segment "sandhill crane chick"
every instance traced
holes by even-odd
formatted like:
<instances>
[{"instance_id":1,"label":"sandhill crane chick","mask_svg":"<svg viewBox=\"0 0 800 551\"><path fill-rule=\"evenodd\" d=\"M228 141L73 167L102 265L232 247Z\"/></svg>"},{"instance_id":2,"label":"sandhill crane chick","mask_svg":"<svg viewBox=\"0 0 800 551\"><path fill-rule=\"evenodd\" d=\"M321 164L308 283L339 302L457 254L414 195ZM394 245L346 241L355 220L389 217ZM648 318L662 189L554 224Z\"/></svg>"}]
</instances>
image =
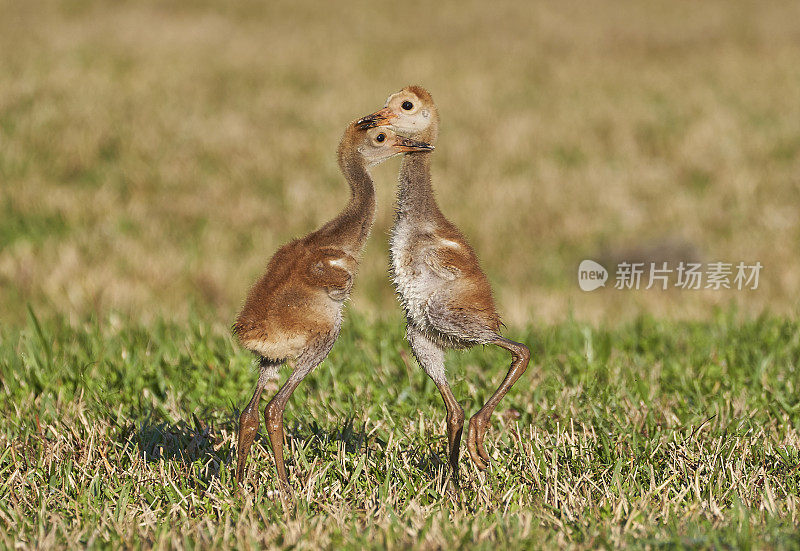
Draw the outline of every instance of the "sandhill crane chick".
<instances>
[{"instance_id":1,"label":"sandhill crane chick","mask_svg":"<svg viewBox=\"0 0 800 551\"><path fill-rule=\"evenodd\" d=\"M444 351L448 348L466 348L481 344L493 344L508 350L512 356L511 366L501 385L469 422L467 441L470 457L479 469L485 470L490 460L483 443L491 416L498 403L527 368L530 356L527 346L502 337L499 332L502 324L496 309L490 285L479 264L476 254L463 235L440 211L433 193L430 169L430 156L409 152L403 158L399 175L397 206L390 246L393 279L407 318L407 339L419 363L437 385L447 409L448 451L450 465L457 481L459 452L464 419L463 409L453 395L445 374ZM438 137L439 115L430 93L420 86L409 86L390 96L383 109L358 121L361 128L390 127L399 133L433 144Z\"/></svg>"},{"instance_id":2,"label":"sandhill crane chick","mask_svg":"<svg viewBox=\"0 0 800 551\"><path fill-rule=\"evenodd\" d=\"M267 405L264 415L280 481L286 496L291 495L283 457L283 416L286 403L301 381L327 356L339 334L342 317L343 302L349 297L361 253L373 223L375 210L375 192L368 169L393 156L406 152L426 152L434 149L430 145L396 135L389 129L363 129L352 123L347 127L338 149L338 165L350 186L351 197L343 211L335 218L313 233L292 241L278 250L269 262L266 271L251 289L233 327L234 332L242 346L255 353L260 360L260 373L253 397L240 416L236 478L238 486L243 477L245 462L258 429L258 404L265 385L277 375L279 366L288 361L293 362L293 369L287 381Z\"/></svg>"}]
</instances>

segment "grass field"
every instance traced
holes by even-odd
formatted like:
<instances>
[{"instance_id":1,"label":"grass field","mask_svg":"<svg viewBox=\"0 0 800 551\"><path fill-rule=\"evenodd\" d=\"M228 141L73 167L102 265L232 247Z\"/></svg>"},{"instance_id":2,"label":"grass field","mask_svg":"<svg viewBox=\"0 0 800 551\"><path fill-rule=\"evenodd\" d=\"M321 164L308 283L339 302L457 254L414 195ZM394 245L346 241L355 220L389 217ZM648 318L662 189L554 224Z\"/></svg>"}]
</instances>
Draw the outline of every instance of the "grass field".
<instances>
[{"instance_id":1,"label":"grass field","mask_svg":"<svg viewBox=\"0 0 800 551\"><path fill-rule=\"evenodd\" d=\"M800 548L800 396L798 392L800 341L800 3L788 0L646 0L420 3L169 0L0 0L0 547L435 548ZM467 479L460 492L450 489L444 464L444 412L435 388L411 360L387 271L387 242L398 162L374 169L379 209L340 339L328 360L299 387L287 410L290 479L299 497L293 512L269 498L276 485L263 431L253 448L245 493L233 494L231 473L237 415L249 398L256 378L250 356L234 345L228 329L249 287L279 245L330 220L348 198L333 155L346 123L381 106L388 94L411 82L429 87L441 110L442 130L432 164L441 209L467 234L493 284L509 337L531 345L532 368L499 406L489 438L493 467L481 474L462 458ZM575 271L585 257L612 268L620 260L762 263L758 291L579 291ZM455 393L472 414L504 376L508 358L487 347L447 358Z\"/></svg>"},{"instance_id":2,"label":"grass field","mask_svg":"<svg viewBox=\"0 0 800 551\"><path fill-rule=\"evenodd\" d=\"M644 318L610 331L573 321L514 335L530 344L535 357L530 371L501 404L489 436L492 467L483 475L462 457L467 479L458 493L448 489L445 465L444 411L433 383L407 359L400 323L371 324L353 315L328 360L301 385L287 408L289 476L298 498L295 512L268 497L277 486L265 436L255 440L245 493L239 497L232 492L236 414L247 402L255 376L250 357L234 345L226 330L197 320L183 326L159 321L143 327L115 317L72 326L62 318L29 321L25 327L0 333L0 417L0 546L13 547L16 540L32 547L88 545L181 548L200 546L331 548L515 548L550 546L660 548L796 548L800 543L800 401L797 388L800 335L798 324L771 317L742 322L731 312L709 322L677 323ZM472 413L500 380L507 358L488 348L448 357L455 393Z\"/></svg>"}]
</instances>

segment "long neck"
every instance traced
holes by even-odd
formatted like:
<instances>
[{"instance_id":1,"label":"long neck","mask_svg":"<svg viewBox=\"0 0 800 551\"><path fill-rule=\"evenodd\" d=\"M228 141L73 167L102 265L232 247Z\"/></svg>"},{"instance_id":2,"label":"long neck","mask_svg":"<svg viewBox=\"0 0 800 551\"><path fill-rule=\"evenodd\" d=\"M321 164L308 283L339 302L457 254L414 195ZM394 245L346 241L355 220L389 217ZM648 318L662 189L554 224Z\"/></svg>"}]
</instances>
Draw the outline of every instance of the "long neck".
<instances>
[{"instance_id":1,"label":"long neck","mask_svg":"<svg viewBox=\"0 0 800 551\"><path fill-rule=\"evenodd\" d=\"M403 158L399 174L398 197L396 216L398 220L405 218L420 222L434 220L443 217L436 202L432 186L431 169L431 153L406 153ZM435 143L438 133L438 123L434 120L428 129L414 136L414 139L430 143Z\"/></svg>"},{"instance_id":2,"label":"long neck","mask_svg":"<svg viewBox=\"0 0 800 551\"><path fill-rule=\"evenodd\" d=\"M441 215L433 193L430 165L430 153L411 153L404 156L399 174L397 209L397 218L406 218L418 221L423 221L427 219L432 219Z\"/></svg>"},{"instance_id":3,"label":"long neck","mask_svg":"<svg viewBox=\"0 0 800 551\"><path fill-rule=\"evenodd\" d=\"M330 239L332 244L351 248L355 251L361 251L374 221L376 204L373 182L361 158L354 155L342 155L339 161L340 168L350 186L351 194L349 202L340 214L320 229L318 233Z\"/></svg>"}]
</instances>

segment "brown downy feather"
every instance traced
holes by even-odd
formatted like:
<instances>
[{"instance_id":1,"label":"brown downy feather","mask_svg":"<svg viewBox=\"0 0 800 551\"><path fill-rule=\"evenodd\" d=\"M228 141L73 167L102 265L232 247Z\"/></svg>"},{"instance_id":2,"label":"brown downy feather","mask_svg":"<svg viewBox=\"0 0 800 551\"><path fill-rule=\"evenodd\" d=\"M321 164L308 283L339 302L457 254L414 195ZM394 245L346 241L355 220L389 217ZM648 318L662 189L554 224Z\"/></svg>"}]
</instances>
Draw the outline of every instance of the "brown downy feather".
<instances>
[{"instance_id":1,"label":"brown downy feather","mask_svg":"<svg viewBox=\"0 0 800 551\"><path fill-rule=\"evenodd\" d=\"M316 338L330 333L339 321L342 300L348 296L358 265L358 259L374 220L375 208L374 188L363 158L357 153L357 142L364 134L351 123L343 136L338 151L339 167L350 185L351 196L347 205L338 216L307 236L294 240L278 250L269 262L265 272L251 289L232 327L242 346L264 357L277 361L296 357Z\"/></svg>"}]
</instances>

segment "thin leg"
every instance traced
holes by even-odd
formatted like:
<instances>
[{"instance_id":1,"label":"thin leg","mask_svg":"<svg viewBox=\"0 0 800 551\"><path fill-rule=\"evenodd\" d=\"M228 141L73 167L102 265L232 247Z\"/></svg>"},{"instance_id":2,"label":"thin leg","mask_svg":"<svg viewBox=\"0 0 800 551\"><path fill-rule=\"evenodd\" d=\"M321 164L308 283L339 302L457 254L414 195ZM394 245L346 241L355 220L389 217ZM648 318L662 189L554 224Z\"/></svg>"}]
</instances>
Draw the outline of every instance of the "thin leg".
<instances>
[{"instance_id":1,"label":"thin leg","mask_svg":"<svg viewBox=\"0 0 800 551\"><path fill-rule=\"evenodd\" d=\"M454 480L459 481L459 472L458 465L460 453L460 446L465 418L464 411L453 395L448 383L446 381L441 384L437 383L447 411L448 447L448 453L449 463L453 471Z\"/></svg>"},{"instance_id":2,"label":"thin leg","mask_svg":"<svg viewBox=\"0 0 800 551\"><path fill-rule=\"evenodd\" d=\"M420 332L410 327L407 330L407 339L410 344L415 356L423 369L434 381L442 396L447 411L448 451L448 459L453 472L454 480L458 481L459 474L458 465L460 450L460 445L465 417L463 409L455 398L447 381L444 366L444 351Z\"/></svg>"},{"instance_id":3,"label":"thin leg","mask_svg":"<svg viewBox=\"0 0 800 551\"><path fill-rule=\"evenodd\" d=\"M237 489L243 478L245 464L252 444L258 431L259 423L258 407L261 395L265 387L269 381L277 376L277 368L279 364L273 363L261 357L259 378L255 391L250 401L241 414L239 422L239 430L237 451L238 455L237 461L236 480Z\"/></svg>"},{"instance_id":4,"label":"thin leg","mask_svg":"<svg viewBox=\"0 0 800 551\"><path fill-rule=\"evenodd\" d=\"M302 381L327 355L335 339L335 333L332 339L323 342L321 347L309 351L298 359L295 368L290 377L268 404L264 413L267 429L275 459L277 472L283 490L282 497L287 501L292 494L285 468L283 453L284 435L283 417L286 405L292 394Z\"/></svg>"},{"instance_id":5,"label":"thin leg","mask_svg":"<svg viewBox=\"0 0 800 551\"><path fill-rule=\"evenodd\" d=\"M489 425L491 415L499 402L513 385L527 369L530 357L530 352L526 345L499 337L491 343L497 345L509 351L512 355L512 361L509 371L500 386L484 405L469 421L467 441L468 450L472 460L480 470L485 470L489 462L489 457L483 445L484 437Z\"/></svg>"}]
</instances>

